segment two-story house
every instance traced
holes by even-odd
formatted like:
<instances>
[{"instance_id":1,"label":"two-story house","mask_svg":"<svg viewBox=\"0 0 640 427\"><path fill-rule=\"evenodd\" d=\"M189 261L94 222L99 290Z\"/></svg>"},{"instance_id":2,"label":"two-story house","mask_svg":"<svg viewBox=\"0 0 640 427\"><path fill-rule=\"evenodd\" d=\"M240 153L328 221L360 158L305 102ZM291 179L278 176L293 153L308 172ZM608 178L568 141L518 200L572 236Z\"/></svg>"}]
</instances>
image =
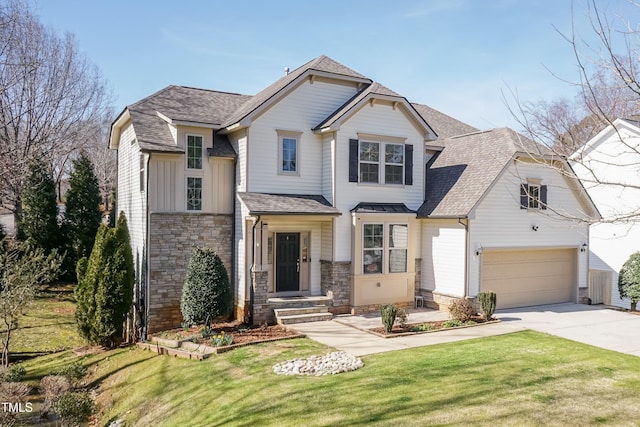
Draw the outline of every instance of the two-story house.
<instances>
[{"instance_id":1,"label":"two-story house","mask_svg":"<svg viewBox=\"0 0 640 427\"><path fill-rule=\"evenodd\" d=\"M482 290L496 290L501 308L578 300L586 295L588 221L598 215L579 181L568 177L569 165L509 129L500 129L483 132L421 104L411 104L405 97L323 55L287 74L254 96L170 86L126 108L113 123L110 144L118 153L118 206L128 217L137 269L136 304L148 333L181 324L179 302L188 259L194 244L215 248L230 271L235 294L235 317L258 323L274 321L274 308L295 305L327 305L332 313L358 313L377 310L382 302L412 306L417 295L433 306L446 305L451 298L474 297Z\"/></svg>"}]
</instances>

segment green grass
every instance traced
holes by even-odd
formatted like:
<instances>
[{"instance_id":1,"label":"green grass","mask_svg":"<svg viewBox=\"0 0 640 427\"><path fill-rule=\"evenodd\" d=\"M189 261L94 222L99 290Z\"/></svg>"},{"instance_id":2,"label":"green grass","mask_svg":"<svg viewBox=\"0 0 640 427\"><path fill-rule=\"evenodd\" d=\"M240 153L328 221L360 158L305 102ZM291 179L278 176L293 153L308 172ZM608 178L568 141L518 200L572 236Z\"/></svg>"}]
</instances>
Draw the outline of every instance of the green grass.
<instances>
[{"instance_id":1,"label":"green grass","mask_svg":"<svg viewBox=\"0 0 640 427\"><path fill-rule=\"evenodd\" d=\"M283 377L271 373L272 364L292 358L324 353L330 350L308 339L285 341L241 348L201 362L178 359L130 348L84 357L84 363L90 366L92 386L100 387L99 401L103 409L101 426L114 419L126 419L127 425L188 426L241 426L272 425L285 426L380 425L567 425L624 424L640 419L640 358L613 352L530 331L507 335L380 354L363 358L366 367L354 372L324 377ZM25 364L29 373L36 376L69 362L74 356L69 352L39 358Z\"/></svg>"},{"instance_id":2,"label":"green grass","mask_svg":"<svg viewBox=\"0 0 640 427\"><path fill-rule=\"evenodd\" d=\"M18 322L19 328L12 333L10 344L10 360L14 361L44 354L56 352L81 346L83 342L78 333L74 318L75 307L73 297L73 288L70 284L46 287L39 289L38 297L30 304L19 318Z\"/></svg>"},{"instance_id":3,"label":"green grass","mask_svg":"<svg viewBox=\"0 0 640 427\"><path fill-rule=\"evenodd\" d=\"M128 426L254 426L275 425L280 426L495 425L633 425L640 417L640 358L613 352L530 331L460 342L386 353L364 357L365 367L357 371L328 377L283 377L271 373L273 364L292 358L325 353L332 350L306 338L240 348L200 362L155 355L132 347L81 356L68 349L82 345L73 321L73 306L69 289L50 289L28 309L12 342L12 351L45 355L24 360L28 381L36 390L39 379L79 359L89 367L89 387L96 391L101 411L100 425L108 425L109 420L124 419ZM40 397L33 395L37 411Z\"/></svg>"}]
</instances>

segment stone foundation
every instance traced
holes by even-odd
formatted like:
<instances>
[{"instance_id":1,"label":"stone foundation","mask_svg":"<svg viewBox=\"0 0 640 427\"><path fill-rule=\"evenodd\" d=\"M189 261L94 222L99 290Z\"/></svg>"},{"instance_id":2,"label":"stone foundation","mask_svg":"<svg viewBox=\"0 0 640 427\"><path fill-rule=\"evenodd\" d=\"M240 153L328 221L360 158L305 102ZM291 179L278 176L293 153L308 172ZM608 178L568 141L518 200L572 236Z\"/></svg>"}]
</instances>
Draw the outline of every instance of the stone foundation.
<instances>
[{"instance_id":1,"label":"stone foundation","mask_svg":"<svg viewBox=\"0 0 640 427\"><path fill-rule=\"evenodd\" d=\"M350 314L354 315L358 315L372 313L380 313L380 306L384 304L373 304L371 305L355 306L350 309ZM409 302L399 302L394 304L400 308L407 310L414 308L414 300Z\"/></svg>"},{"instance_id":2,"label":"stone foundation","mask_svg":"<svg viewBox=\"0 0 640 427\"><path fill-rule=\"evenodd\" d=\"M320 260L321 266L321 293L331 298L333 302L333 306L329 310L334 314L345 314L350 313L350 304L352 280L351 265L351 261L339 262Z\"/></svg>"},{"instance_id":3,"label":"stone foundation","mask_svg":"<svg viewBox=\"0 0 640 427\"><path fill-rule=\"evenodd\" d=\"M587 287L582 287L578 289L578 303L581 304L585 304L590 305L591 303L591 299L589 296L589 288Z\"/></svg>"},{"instance_id":4,"label":"stone foundation","mask_svg":"<svg viewBox=\"0 0 640 427\"><path fill-rule=\"evenodd\" d=\"M233 284L232 241L233 215L193 213L155 213L150 215L149 224L149 250L147 334L173 328L180 327L183 319L180 309L180 302L188 264L194 247L207 247L213 249L220 257L228 271L231 286Z\"/></svg>"},{"instance_id":5,"label":"stone foundation","mask_svg":"<svg viewBox=\"0 0 640 427\"><path fill-rule=\"evenodd\" d=\"M253 324L256 325L271 324L275 323L275 316L272 308L268 302L268 270L262 271L252 271L251 273L253 292ZM250 305L245 306L249 307Z\"/></svg>"}]
</instances>

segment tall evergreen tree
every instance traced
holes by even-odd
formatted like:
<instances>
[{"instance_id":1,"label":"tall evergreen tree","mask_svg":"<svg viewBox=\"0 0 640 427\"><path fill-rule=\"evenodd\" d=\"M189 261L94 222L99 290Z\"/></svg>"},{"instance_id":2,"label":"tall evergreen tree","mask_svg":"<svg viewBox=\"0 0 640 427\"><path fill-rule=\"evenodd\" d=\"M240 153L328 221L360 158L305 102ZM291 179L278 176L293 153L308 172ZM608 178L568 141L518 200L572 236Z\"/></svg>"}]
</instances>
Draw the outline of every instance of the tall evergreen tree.
<instances>
[{"instance_id":1,"label":"tall evergreen tree","mask_svg":"<svg viewBox=\"0 0 640 427\"><path fill-rule=\"evenodd\" d=\"M59 246L61 235L58 220L58 210L56 200L55 186L51 171L45 162L40 159L36 159L30 163L29 170L21 196L22 202L22 212L19 225L20 239L24 240L33 247L43 249L47 254Z\"/></svg>"},{"instance_id":2,"label":"tall evergreen tree","mask_svg":"<svg viewBox=\"0 0 640 427\"><path fill-rule=\"evenodd\" d=\"M86 153L82 152L79 158L73 161L73 171L70 176L69 189L66 194L65 225L72 251L74 265L81 257L89 257L93 247L98 227L101 222L101 213L99 205L101 201L99 187L92 163Z\"/></svg>"},{"instance_id":3,"label":"tall evergreen tree","mask_svg":"<svg viewBox=\"0 0 640 427\"><path fill-rule=\"evenodd\" d=\"M76 312L76 319L81 335L90 342L108 347L115 347L122 341L124 321L132 305L134 276L133 258L129 242L129 233L125 216L121 212L115 229L110 229L104 226L99 227L94 247L88 261L83 258L79 261L77 270L79 283L76 292L77 305Z\"/></svg>"}]
</instances>

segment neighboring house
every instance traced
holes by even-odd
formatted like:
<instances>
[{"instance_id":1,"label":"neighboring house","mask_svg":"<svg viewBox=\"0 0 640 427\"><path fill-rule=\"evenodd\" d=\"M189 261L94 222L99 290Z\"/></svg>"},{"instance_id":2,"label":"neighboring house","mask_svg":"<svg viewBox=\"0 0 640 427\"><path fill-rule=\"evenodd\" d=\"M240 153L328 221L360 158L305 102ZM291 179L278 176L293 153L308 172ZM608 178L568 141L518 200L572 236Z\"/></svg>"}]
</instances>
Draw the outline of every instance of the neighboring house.
<instances>
[{"instance_id":1,"label":"neighboring house","mask_svg":"<svg viewBox=\"0 0 640 427\"><path fill-rule=\"evenodd\" d=\"M590 297L593 303L601 303L630 309L630 300L621 300L618 290L618 274L622 266L632 253L640 251L640 121L625 119L617 119L584 145L572 158L575 163L574 168L603 217L603 222L591 226L590 231L589 257L590 275Z\"/></svg>"},{"instance_id":2,"label":"neighboring house","mask_svg":"<svg viewBox=\"0 0 640 427\"><path fill-rule=\"evenodd\" d=\"M149 332L181 325L179 302L187 264L193 245L208 245L218 252L229 270L235 293L235 317L258 323L273 321L275 307L327 304L333 313L360 313L378 310L382 302L412 306L417 295L433 306L446 305L452 298L475 297L480 290L496 290L499 308L579 300L586 297L588 221L598 214L579 182L558 171L569 166L507 128L483 132L423 105L411 103L404 97L323 55L286 75L256 95L250 96L175 86L168 87L124 109L113 124L109 146L118 150L118 208L128 215L137 272L136 299L141 318Z\"/></svg>"}]
</instances>

